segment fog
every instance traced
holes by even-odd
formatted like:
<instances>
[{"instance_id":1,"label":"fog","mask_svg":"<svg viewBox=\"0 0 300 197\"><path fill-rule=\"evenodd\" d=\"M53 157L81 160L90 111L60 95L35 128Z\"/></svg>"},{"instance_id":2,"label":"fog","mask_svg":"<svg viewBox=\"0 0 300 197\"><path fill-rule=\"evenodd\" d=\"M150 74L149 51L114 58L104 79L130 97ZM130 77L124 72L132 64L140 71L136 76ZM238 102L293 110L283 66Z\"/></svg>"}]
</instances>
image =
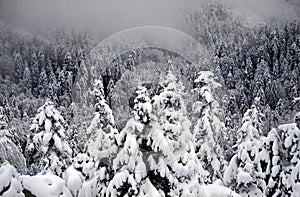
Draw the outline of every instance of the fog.
<instances>
[{"instance_id":1,"label":"fog","mask_svg":"<svg viewBox=\"0 0 300 197\"><path fill-rule=\"evenodd\" d=\"M242 17L249 21L265 22L269 23L270 22L274 23L279 22L291 21L295 20L299 20L300 15L299 11L300 1L298 0L224 0L226 5L234 11L234 13L241 17Z\"/></svg>"},{"instance_id":2,"label":"fog","mask_svg":"<svg viewBox=\"0 0 300 197\"><path fill-rule=\"evenodd\" d=\"M129 28L148 25L169 27L174 28L179 28L183 22L183 9L186 5L182 1L166 0L161 1L157 0L145 1L147 0L103 0L99 1L93 0L82 1L78 0L51 0L47 1L43 0L0 0L2 15L9 22L22 26L26 26L35 29L48 27L49 29L57 26L66 25L90 31L97 32L108 35Z\"/></svg>"},{"instance_id":3,"label":"fog","mask_svg":"<svg viewBox=\"0 0 300 197\"><path fill-rule=\"evenodd\" d=\"M40 30L45 30L59 26L70 26L88 31L95 32L105 37L122 30L134 27L145 26L161 26L175 28L184 31L184 16L188 10L200 9L208 0L121 0L51 0L0 0L0 17L9 23L25 28L30 31ZM253 21L261 21L266 22L270 21L293 20L299 18L299 13L297 16L297 11L299 11L299 0L221 0L227 7L231 8L238 17L243 17L248 20Z\"/></svg>"}]
</instances>

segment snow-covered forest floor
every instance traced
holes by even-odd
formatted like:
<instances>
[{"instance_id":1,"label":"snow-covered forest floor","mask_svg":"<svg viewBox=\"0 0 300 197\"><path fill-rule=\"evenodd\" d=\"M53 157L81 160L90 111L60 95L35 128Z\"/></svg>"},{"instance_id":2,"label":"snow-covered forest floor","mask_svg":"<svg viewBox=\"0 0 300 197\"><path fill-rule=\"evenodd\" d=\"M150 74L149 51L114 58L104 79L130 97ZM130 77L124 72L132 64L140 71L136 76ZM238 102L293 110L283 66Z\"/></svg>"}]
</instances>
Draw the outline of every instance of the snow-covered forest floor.
<instances>
[{"instance_id":1,"label":"snow-covered forest floor","mask_svg":"<svg viewBox=\"0 0 300 197\"><path fill-rule=\"evenodd\" d=\"M68 27L52 29L45 34L32 34L0 19L0 196L75 197L114 196L177 196L190 197L287 196L300 197L300 23L296 20L291 22L250 24L219 3L206 3L202 9L187 12L185 17L186 33L154 28L152 34L158 30L166 34L184 35L197 44L184 48L182 43L176 44L183 48L174 51L164 43L149 46L144 33L141 40L132 35L131 40L138 42L138 46L122 38L102 46L93 34ZM131 50L121 50L122 45Z\"/></svg>"}]
</instances>

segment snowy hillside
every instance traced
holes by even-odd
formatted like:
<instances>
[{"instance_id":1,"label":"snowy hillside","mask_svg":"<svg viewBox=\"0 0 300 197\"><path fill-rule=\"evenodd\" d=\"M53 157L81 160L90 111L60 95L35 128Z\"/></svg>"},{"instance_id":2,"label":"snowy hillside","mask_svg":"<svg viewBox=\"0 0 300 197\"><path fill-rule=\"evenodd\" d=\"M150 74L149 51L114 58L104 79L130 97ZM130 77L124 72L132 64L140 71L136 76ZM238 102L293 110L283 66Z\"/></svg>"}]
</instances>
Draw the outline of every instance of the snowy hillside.
<instances>
[{"instance_id":1,"label":"snowy hillside","mask_svg":"<svg viewBox=\"0 0 300 197\"><path fill-rule=\"evenodd\" d=\"M174 3L170 7L161 2L157 4L138 2L126 5L122 2L117 6L103 3L101 18L96 17L99 13L78 9L78 24L71 19L66 26L55 26L53 20L66 12L70 13L62 22L73 14L70 3L50 9L53 2L37 4L30 18L28 12L31 2L13 5L0 1L0 196L7 197L133 197L287 197L300 197L300 20L289 21L292 14L285 17L273 14L274 10L284 9L281 13L288 13L288 9L299 10L297 1L280 1L280 8L274 4L263 15L254 2L233 4L226 1L213 1ZM245 5L250 5L245 18L236 12L243 10ZM164 16L154 23L151 19L157 18L155 10ZM104 7L113 7L115 12L105 13ZM44 8L48 8L53 17L47 18ZM95 19L101 21L102 27L96 23L89 27ZM99 28L102 34L97 36L93 30ZM269 1L263 0L262 5L271 5ZM112 32L110 28L119 29L118 33ZM110 15L116 15L110 20L105 18ZM48 18L48 23L38 24ZM17 10L23 11L12 17ZM140 6L148 9L140 11ZM33 16L38 13L41 18ZM108 33L112 34L102 40ZM86 15L91 15L88 21ZM171 10L175 13L166 13ZM124 21L129 18L133 21Z\"/></svg>"}]
</instances>

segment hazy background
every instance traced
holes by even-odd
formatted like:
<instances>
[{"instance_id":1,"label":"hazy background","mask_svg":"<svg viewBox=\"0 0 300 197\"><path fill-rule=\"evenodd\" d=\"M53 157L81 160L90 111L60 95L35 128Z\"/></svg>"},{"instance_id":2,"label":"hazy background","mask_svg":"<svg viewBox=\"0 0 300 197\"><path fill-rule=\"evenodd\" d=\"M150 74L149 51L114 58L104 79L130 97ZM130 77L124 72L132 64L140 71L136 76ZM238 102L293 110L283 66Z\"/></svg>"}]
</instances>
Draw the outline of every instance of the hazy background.
<instances>
[{"instance_id":1,"label":"hazy background","mask_svg":"<svg viewBox=\"0 0 300 197\"><path fill-rule=\"evenodd\" d=\"M101 37L105 37L119 31L133 27L148 25L155 25L175 28L184 31L184 15L188 12L195 9L201 9L203 4L209 2L208 0L127 0L56 0L0 0L0 17L9 23L16 25L31 31L43 31L49 28L64 26L70 26L92 32L101 35ZM220 0L228 7L232 9L237 16L242 17L251 22L274 22L288 20L299 20L300 0Z\"/></svg>"}]
</instances>

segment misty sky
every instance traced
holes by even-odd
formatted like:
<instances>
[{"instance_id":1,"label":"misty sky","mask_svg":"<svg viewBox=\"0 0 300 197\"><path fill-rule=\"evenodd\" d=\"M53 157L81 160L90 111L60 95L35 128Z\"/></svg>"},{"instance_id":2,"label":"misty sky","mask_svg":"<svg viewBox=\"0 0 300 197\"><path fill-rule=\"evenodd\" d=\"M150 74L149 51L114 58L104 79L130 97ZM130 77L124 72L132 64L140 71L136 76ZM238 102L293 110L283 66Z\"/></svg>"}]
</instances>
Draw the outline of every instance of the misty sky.
<instances>
[{"instance_id":1,"label":"misty sky","mask_svg":"<svg viewBox=\"0 0 300 197\"><path fill-rule=\"evenodd\" d=\"M0 17L11 23L31 29L39 29L52 28L56 26L67 25L98 33L107 36L122 30L134 27L149 25L154 25L175 28L184 31L184 16L187 10L198 9L202 7L204 1L210 1L208 0L116 0L48 0L0 0ZM299 11L299 0L219 0L226 4L226 6L232 9L234 13L251 21L288 20L292 20L298 18L297 11Z\"/></svg>"}]
</instances>

